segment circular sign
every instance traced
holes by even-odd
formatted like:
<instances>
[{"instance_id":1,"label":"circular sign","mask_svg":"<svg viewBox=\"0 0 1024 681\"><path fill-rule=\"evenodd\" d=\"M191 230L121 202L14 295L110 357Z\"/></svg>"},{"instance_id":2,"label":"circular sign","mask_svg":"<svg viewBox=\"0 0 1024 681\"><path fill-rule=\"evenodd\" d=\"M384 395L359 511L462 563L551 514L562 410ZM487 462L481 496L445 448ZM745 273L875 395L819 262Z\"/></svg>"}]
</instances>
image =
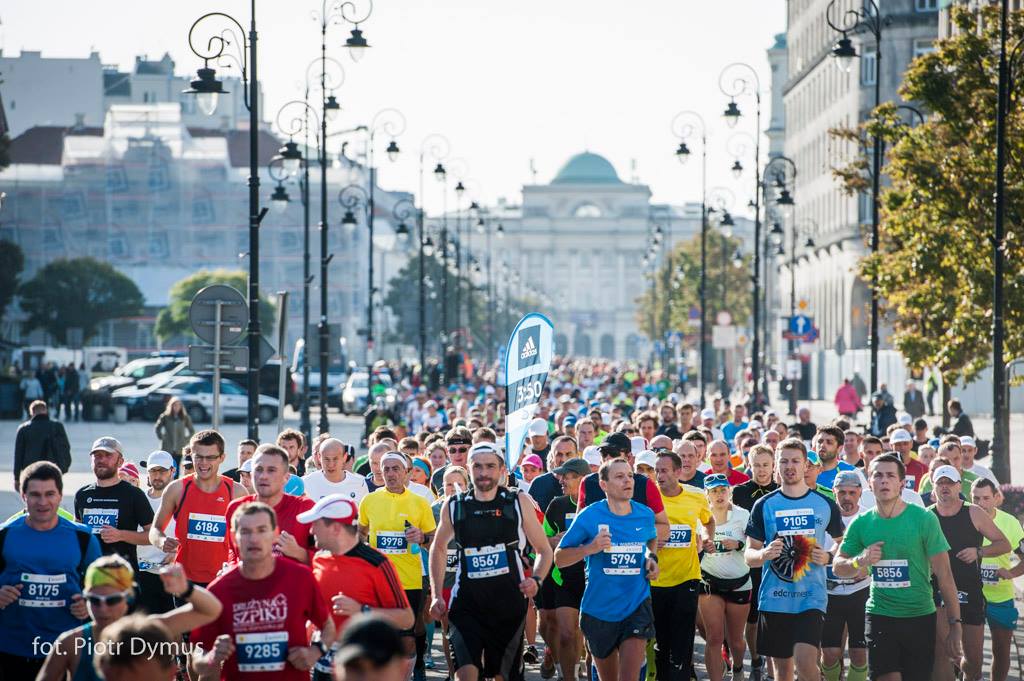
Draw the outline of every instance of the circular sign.
<instances>
[{"instance_id":1,"label":"circular sign","mask_svg":"<svg viewBox=\"0 0 1024 681\"><path fill-rule=\"evenodd\" d=\"M221 310L221 331L220 344L225 345L232 344L243 335L249 320L248 306L244 297L239 291L227 285L215 284L203 288L194 297L189 308L189 319L193 332L202 340L211 344L215 343L215 334L217 305L219 301Z\"/></svg>"},{"instance_id":2,"label":"circular sign","mask_svg":"<svg viewBox=\"0 0 1024 681\"><path fill-rule=\"evenodd\" d=\"M732 324L732 319L731 314L727 311L724 310L717 313L716 318L716 323L721 326L726 326Z\"/></svg>"}]
</instances>

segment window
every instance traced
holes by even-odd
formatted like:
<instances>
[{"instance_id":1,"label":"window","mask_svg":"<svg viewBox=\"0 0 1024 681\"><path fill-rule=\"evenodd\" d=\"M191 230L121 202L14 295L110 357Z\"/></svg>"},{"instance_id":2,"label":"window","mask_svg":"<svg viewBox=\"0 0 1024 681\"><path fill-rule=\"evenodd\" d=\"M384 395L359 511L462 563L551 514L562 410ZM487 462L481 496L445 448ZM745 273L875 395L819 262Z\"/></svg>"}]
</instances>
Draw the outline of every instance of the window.
<instances>
[{"instance_id":1,"label":"window","mask_svg":"<svg viewBox=\"0 0 1024 681\"><path fill-rule=\"evenodd\" d=\"M874 85L876 81L877 55L874 49L870 51L866 50L862 53L861 60L861 85Z\"/></svg>"},{"instance_id":2,"label":"window","mask_svg":"<svg viewBox=\"0 0 1024 681\"><path fill-rule=\"evenodd\" d=\"M574 212L574 217L579 218L598 218L602 217L602 212L599 207L592 203L583 203L576 208Z\"/></svg>"},{"instance_id":3,"label":"window","mask_svg":"<svg viewBox=\"0 0 1024 681\"><path fill-rule=\"evenodd\" d=\"M919 39L914 41L914 48L913 57L917 58L921 56L935 51L934 41L928 39Z\"/></svg>"},{"instance_id":4,"label":"window","mask_svg":"<svg viewBox=\"0 0 1024 681\"><path fill-rule=\"evenodd\" d=\"M932 12L938 10L938 0L915 0L915 10L918 12Z\"/></svg>"}]
</instances>

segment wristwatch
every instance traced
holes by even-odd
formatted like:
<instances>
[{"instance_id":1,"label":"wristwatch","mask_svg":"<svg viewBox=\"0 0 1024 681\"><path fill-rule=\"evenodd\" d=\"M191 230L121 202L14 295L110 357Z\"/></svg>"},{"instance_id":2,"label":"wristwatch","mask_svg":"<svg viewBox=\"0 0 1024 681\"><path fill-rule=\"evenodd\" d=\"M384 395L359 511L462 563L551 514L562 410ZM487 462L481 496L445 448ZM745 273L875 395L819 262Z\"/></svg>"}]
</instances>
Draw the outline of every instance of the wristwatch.
<instances>
[{"instance_id":1,"label":"wristwatch","mask_svg":"<svg viewBox=\"0 0 1024 681\"><path fill-rule=\"evenodd\" d=\"M949 619L948 617L948 625L951 625L950 626L955 623L961 623L962 625L962 619L960 618L954 618L950 617Z\"/></svg>"},{"instance_id":2,"label":"wristwatch","mask_svg":"<svg viewBox=\"0 0 1024 681\"><path fill-rule=\"evenodd\" d=\"M191 580L187 580L188 585L187 588L181 593L173 596L178 600L184 601L188 600L194 591L195 585Z\"/></svg>"},{"instance_id":3,"label":"wristwatch","mask_svg":"<svg viewBox=\"0 0 1024 681\"><path fill-rule=\"evenodd\" d=\"M326 647L322 641L318 639L318 640L314 641L312 645L316 647L320 651L321 655L327 655L328 651L327 647Z\"/></svg>"},{"instance_id":4,"label":"wristwatch","mask_svg":"<svg viewBox=\"0 0 1024 681\"><path fill-rule=\"evenodd\" d=\"M367 604L363 604L360 609L361 613L365 614L370 612L373 609Z\"/></svg>"}]
</instances>

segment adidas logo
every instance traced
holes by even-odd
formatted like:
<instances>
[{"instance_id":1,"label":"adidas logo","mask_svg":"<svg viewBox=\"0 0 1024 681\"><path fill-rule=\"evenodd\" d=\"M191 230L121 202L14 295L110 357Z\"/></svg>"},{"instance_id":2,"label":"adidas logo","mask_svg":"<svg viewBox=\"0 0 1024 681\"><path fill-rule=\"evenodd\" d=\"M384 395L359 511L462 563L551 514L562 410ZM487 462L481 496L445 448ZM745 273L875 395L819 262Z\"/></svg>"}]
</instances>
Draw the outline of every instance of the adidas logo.
<instances>
[{"instance_id":1,"label":"adidas logo","mask_svg":"<svg viewBox=\"0 0 1024 681\"><path fill-rule=\"evenodd\" d=\"M537 355L538 351L534 342L532 336L527 339L527 341L523 347L521 354L521 359L526 359Z\"/></svg>"}]
</instances>

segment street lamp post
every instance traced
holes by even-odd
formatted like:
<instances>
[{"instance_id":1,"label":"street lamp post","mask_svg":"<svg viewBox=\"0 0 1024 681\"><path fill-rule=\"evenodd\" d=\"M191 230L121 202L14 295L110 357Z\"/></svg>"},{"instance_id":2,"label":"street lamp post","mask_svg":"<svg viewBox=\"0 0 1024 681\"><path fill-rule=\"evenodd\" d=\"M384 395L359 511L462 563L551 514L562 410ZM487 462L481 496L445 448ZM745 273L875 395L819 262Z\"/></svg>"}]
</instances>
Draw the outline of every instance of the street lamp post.
<instances>
[{"instance_id":1,"label":"street lamp post","mask_svg":"<svg viewBox=\"0 0 1024 681\"><path fill-rule=\"evenodd\" d=\"M721 252L720 311L728 311L727 302L727 271L730 254L728 250L728 242L732 235L732 230L735 224L730 212L736 198L731 191L723 187L716 187L710 191L710 200L712 207L708 209L709 215L713 215L722 239ZM726 351L723 347L719 354L718 379L719 389L723 397L727 397Z\"/></svg>"},{"instance_id":2,"label":"street lamp post","mask_svg":"<svg viewBox=\"0 0 1024 681\"><path fill-rule=\"evenodd\" d=\"M849 37L851 33L867 31L875 38L874 109L880 105L882 27L889 22L882 18L876 0L862 0L861 9L848 9L836 20L832 16L838 0L831 0L826 10L826 20L831 29L841 34L832 51L832 55L843 70L849 72L858 53ZM878 390L878 353L880 341L878 280L877 274L872 277L870 311L870 389L872 394ZM880 136L876 133L873 137L872 182L872 228L870 246L872 256L879 251L879 196L882 153Z\"/></svg>"},{"instance_id":3,"label":"street lamp post","mask_svg":"<svg viewBox=\"0 0 1024 681\"><path fill-rule=\"evenodd\" d=\"M757 73L750 65L743 63L734 63L725 67L719 77L719 86L722 93L731 99L724 113L727 123L735 124L742 115L735 98L748 94L754 96L755 108L754 160L754 175L755 185L753 210L755 218L754 233L754 242L752 308L753 318L752 322L753 332L751 351L751 371L753 387L753 404L759 404L762 394L766 392L766 386L760 383L761 344L760 323L760 250L758 246L761 236L760 197L761 174L760 165L761 116L761 89Z\"/></svg>"},{"instance_id":4,"label":"street lamp post","mask_svg":"<svg viewBox=\"0 0 1024 681\"><path fill-rule=\"evenodd\" d=\"M691 153L686 141L695 135L700 137L702 159L701 172L701 257L700 290L700 337L699 344L700 360L699 364L700 406L704 408L706 401L707 338L706 281L707 201L706 171L707 161L707 129L702 117L694 111L683 111L676 115L672 122L672 132L680 141L675 153L678 160L683 164L687 161Z\"/></svg>"},{"instance_id":5,"label":"street lamp post","mask_svg":"<svg viewBox=\"0 0 1024 681\"><path fill-rule=\"evenodd\" d=\"M450 150L450 144L446 137L436 133L427 136L421 144L419 156L419 209L418 214L419 230L419 266L420 272L419 295L419 347L421 382L426 383L426 350L427 342L426 319L426 297L425 288L426 274L425 263L426 257L433 257L434 246L432 242L428 244L429 237L425 234L425 187L424 183L425 169L425 162L437 163L432 171L436 180L442 183L446 180L446 170L441 162L446 158Z\"/></svg>"},{"instance_id":6,"label":"street lamp post","mask_svg":"<svg viewBox=\"0 0 1024 681\"><path fill-rule=\"evenodd\" d=\"M787 157L780 156L772 159L765 168L762 184L766 203L768 199L768 184L771 179L775 192L774 203L781 211L784 219L790 222L791 229L796 230L794 215L795 202L793 196L796 181L797 171L795 163ZM788 386L790 413L795 415L797 399L797 383L795 379L790 379ZM795 295L795 270L790 269L791 285L791 302L790 319L795 315L796 306ZM774 236L781 237L782 227L776 223L771 231ZM795 341L791 339L789 343L790 357L794 356L796 349ZM780 251L785 252L779 238Z\"/></svg>"},{"instance_id":7,"label":"street lamp post","mask_svg":"<svg viewBox=\"0 0 1024 681\"><path fill-rule=\"evenodd\" d=\"M184 93L195 95L200 109L209 116L216 111L219 94L226 92L210 66L211 60L218 64L221 59L233 60L240 65L243 88L243 101L249 112L249 222L249 266L248 289L249 316L248 337L247 435L251 439L258 439L259 358L260 336L259 299L259 226L267 211L260 208L259 189L259 104L257 58L256 1L250 0L250 26L247 39L245 30L239 22L229 15L218 12L207 13L195 21L189 30L188 43L193 53L204 61L204 66L197 71L197 78ZM226 21L228 26L197 45L193 39L197 27L207 19ZM228 51L233 44L235 50Z\"/></svg>"}]
</instances>

